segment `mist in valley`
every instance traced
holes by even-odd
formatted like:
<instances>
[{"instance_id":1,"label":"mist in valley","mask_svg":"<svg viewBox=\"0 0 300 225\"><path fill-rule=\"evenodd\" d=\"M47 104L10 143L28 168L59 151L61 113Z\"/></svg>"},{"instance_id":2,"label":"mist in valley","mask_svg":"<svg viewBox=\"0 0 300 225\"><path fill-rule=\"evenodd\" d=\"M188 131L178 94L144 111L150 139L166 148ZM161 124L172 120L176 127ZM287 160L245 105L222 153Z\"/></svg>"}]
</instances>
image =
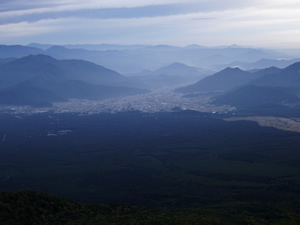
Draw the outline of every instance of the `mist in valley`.
<instances>
[{"instance_id":1,"label":"mist in valley","mask_svg":"<svg viewBox=\"0 0 300 225\"><path fill-rule=\"evenodd\" d=\"M41 3L33 0L26 3L17 0L0 4L0 43L0 224L179 224L299 224L300 175L300 45L297 39L298 3L292 0L283 3L267 1L238 3L230 0L222 2L168 1L163 3L130 1L101 3L93 1L69 1Z\"/></svg>"}]
</instances>

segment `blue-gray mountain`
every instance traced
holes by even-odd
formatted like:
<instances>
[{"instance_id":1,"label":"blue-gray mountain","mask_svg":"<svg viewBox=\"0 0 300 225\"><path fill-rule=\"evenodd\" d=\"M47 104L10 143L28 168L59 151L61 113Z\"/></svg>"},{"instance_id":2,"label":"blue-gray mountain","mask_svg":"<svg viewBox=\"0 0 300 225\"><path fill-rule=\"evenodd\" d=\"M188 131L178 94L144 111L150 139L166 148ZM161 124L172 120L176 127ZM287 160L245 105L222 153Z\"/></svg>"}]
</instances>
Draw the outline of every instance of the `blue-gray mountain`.
<instances>
[{"instance_id":1,"label":"blue-gray mountain","mask_svg":"<svg viewBox=\"0 0 300 225\"><path fill-rule=\"evenodd\" d=\"M300 99L297 95L294 90L289 89L280 87L275 87L261 86L249 85L238 89L219 96L215 98L214 103L225 105L230 105L238 107L238 109L248 109L260 107L273 107L277 105L286 106L300 103Z\"/></svg>"},{"instance_id":2,"label":"blue-gray mountain","mask_svg":"<svg viewBox=\"0 0 300 225\"><path fill-rule=\"evenodd\" d=\"M223 70L205 78L199 81L194 84L184 87L176 89L177 92L187 93L200 92L214 92L218 91L222 92L227 91L250 84L264 86L292 87L300 87L300 62L292 64L284 69L280 69L275 67L271 67L253 72L244 71L238 68L227 68Z\"/></svg>"},{"instance_id":3,"label":"blue-gray mountain","mask_svg":"<svg viewBox=\"0 0 300 225\"><path fill-rule=\"evenodd\" d=\"M268 74L257 79L252 82L253 84L263 86L270 86L289 87L300 87L300 61L289 66L284 69L280 70L280 72L275 74Z\"/></svg>"},{"instance_id":4,"label":"blue-gray mountain","mask_svg":"<svg viewBox=\"0 0 300 225\"><path fill-rule=\"evenodd\" d=\"M134 73L147 69L153 70L175 62L179 62L197 67L214 70L221 67L215 66L222 64L229 64L235 61L240 60L249 63L265 58L271 59L288 58L293 57L283 53L270 50L253 48L246 48L237 46L217 47L204 47L193 45L185 47L170 46L166 45L150 46L143 45L137 46L132 45L128 46L106 45L74 45L58 46L33 44L29 46L8 46L0 45L0 58L19 57L27 56L30 54L46 54L58 59L80 59L90 61L104 66L110 68L123 74Z\"/></svg>"},{"instance_id":5,"label":"blue-gray mountain","mask_svg":"<svg viewBox=\"0 0 300 225\"><path fill-rule=\"evenodd\" d=\"M17 58L0 58L0 65L5 64L12 61L16 59Z\"/></svg>"},{"instance_id":6,"label":"blue-gray mountain","mask_svg":"<svg viewBox=\"0 0 300 225\"><path fill-rule=\"evenodd\" d=\"M181 85L185 83L189 83L194 82L205 77L207 72L198 68L186 65L182 63L176 62L165 66L153 71L145 70L135 74L127 75L129 76L137 81L142 85L147 88L155 89L156 88L168 87L176 85Z\"/></svg>"},{"instance_id":7,"label":"blue-gray mountain","mask_svg":"<svg viewBox=\"0 0 300 225\"><path fill-rule=\"evenodd\" d=\"M58 60L46 55L31 55L18 59L14 60L4 64L0 65L0 104L19 105L49 105L54 102L61 101L65 101L69 98L92 99L100 99L110 97L122 96L146 93L146 90L127 87L131 82L126 78L114 71L93 63L81 60Z\"/></svg>"},{"instance_id":8,"label":"blue-gray mountain","mask_svg":"<svg viewBox=\"0 0 300 225\"><path fill-rule=\"evenodd\" d=\"M271 109L291 109L294 111L299 110L300 102L300 62L291 65L282 70L275 67L272 67L251 73L237 68L229 68L203 79L192 85L178 89L175 91L187 93L215 92L219 91L220 95L214 98L213 103L217 104L234 106L240 109L254 109L263 108L270 112Z\"/></svg>"},{"instance_id":9,"label":"blue-gray mountain","mask_svg":"<svg viewBox=\"0 0 300 225\"><path fill-rule=\"evenodd\" d=\"M43 50L38 48L26 46L18 45L0 45L0 58L9 58L13 57L17 58L27 56L31 54L43 54L44 52Z\"/></svg>"},{"instance_id":10,"label":"blue-gray mountain","mask_svg":"<svg viewBox=\"0 0 300 225\"><path fill-rule=\"evenodd\" d=\"M220 92L227 91L231 89L245 84L257 78L266 75L264 74L276 73L280 70L273 67L268 69L260 70L254 73L244 71L238 68L227 68L210 76L208 76L194 84L184 87L176 89L177 92L185 93L202 92Z\"/></svg>"},{"instance_id":11,"label":"blue-gray mountain","mask_svg":"<svg viewBox=\"0 0 300 225\"><path fill-rule=\"evenodd\" d=\"M299 58L285 59L271 59L263 58L259 60L254 62L249 62L235 61L229 64L225 65L216 65L215 68L221 69L225 67L238 67L244 70L262 69L270 67L284 68L292 64L300 61L300 59Z\"/></svg>"}]
</instances>

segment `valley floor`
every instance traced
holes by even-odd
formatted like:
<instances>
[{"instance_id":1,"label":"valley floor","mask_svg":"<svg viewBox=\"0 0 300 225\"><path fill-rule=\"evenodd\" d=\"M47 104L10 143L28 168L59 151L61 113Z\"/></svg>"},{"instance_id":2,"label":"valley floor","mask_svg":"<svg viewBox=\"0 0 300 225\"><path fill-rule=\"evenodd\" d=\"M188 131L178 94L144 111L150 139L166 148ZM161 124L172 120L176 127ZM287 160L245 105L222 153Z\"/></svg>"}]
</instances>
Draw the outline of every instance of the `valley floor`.
<instances>
[{"instance_id":1,"label":"valley floor","mask_svg":"<svg viewBox=\"0 0 300 225\"><path fill-rule=\"evenodd\" d=\"M0 111L4 112L17 114L24 113L30 114L47 112L64 113L73 113L96 114L106 112L112 113L133 111L148 112L152 113L157 112L170 112L176 110L192 110L200 112L223 113L233 113L236 108L228 106L217 106L210 103L210 97L206 95L200 96L193 98L183 98L183 94L174 93L173 90L167 89L163 89L140 95L105 99L96 101L88 100L70 99L68 102L54 103L53 107L39 108L35 108L24 106L0 106Z\"/></svg>"},{"instance_id":2,"label":"valley floor","mask_svg":"<svg viewBox=\"0 0 300 225\"><path fill-rule=\"evenodd\" d=\"M277 117L257 116L252 116L248 117L232 117L224 119L226 121L252 121L257 122L260 126L267 127L271 127L282 130L296 132L300 132L300 118L289 118Z\"/></svg>"}]
</instances>

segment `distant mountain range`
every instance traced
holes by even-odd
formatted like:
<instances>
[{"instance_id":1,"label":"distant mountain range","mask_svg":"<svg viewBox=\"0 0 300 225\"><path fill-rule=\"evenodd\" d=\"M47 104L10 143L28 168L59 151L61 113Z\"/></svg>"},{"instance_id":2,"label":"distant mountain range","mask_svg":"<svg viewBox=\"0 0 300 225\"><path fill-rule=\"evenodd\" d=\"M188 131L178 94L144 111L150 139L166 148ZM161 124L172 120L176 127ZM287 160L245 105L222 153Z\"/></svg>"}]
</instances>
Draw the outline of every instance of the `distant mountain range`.
<instances>
[{"instance_id":1,"label":"distant mountain range","mask_svg":"<svg viewBox=\"0 0 300 225\"><path fill-rule=\"evenodd\" d=\"M187 65L216 71L225 68L219 65L230 65L238 60L245 63L251 63L263 59L276 60L280 58L291 58L288 53L271 50L255 48L251 48L236 46L212 47L204 47L196 45L192 45L184 47L171 46L165 45L150 46L146 45L110 45L106 44L96 45L72 45L56 46L48 44L32 44L28 46L22 46L18 45L10 46L0 45L0 58L7 58L14 57L18 58L30 55L42 54L49 55L58 59L80 59L96 63L105 67L110 68L123 74L136 73L143 70L154 70L176 62L180 62Z\"/></svg>"},{"instance_id":2,"label":"distant mountain range","mask_svg":"<svg viewBox=\"0 0 300 225\"><path fill-rule=\"evenodd\" d=\"M238 68L228 68L205 78L191 85L176 89L177 92L186 93L194 93L185 96L197 96L197 93L210 92L219 92L219 95L215 97L213 103L223 105L229 105L237 107L239 109L250 109L262 107L266 108L283 107L300 107L300 62L297 62L283 69L272 67L256 71L257 72L250 72L244 71Z\"/></svg>"},{"instance_id":3,"label":"distant mountain range","mask_svg":"<svg viewBox=\"0 0 300 225\"><path fill-rule=\"evenodd\" d=\"M226 94L230 92L239 91L238 95L245 95L258 87L257 92L265 93L260 90L264 87L274 87L270 91L278 87L293 90L287 94L297 96L296 89L300 86L299 71L299 63L294 63L297 59L280 60L277 58L289 58L284 53L263 49L234 46L216 47L206 47L195 45L183 47L164 45L153 46L141 45L73 45L59 46L35 44L28 46L15 45L11 46L0 45L0 104L9 104L50 105L54 102L61 101L66 101L71 98L90 99L98 99L144 93L151 89L182 85L194 82L197 82L191 85L176 89L177 92L189 94L212 92ZM210 76L206 76L213 67L213 65L228 64L236 65L240 68L226 68ZM265 65L272 65L272 68L259 69ZM245 67L252 70L241 70L243 62ZM282 69L287 64L292 62L295 64ZM250 85L256 88L242 90ZM114 70L122 71L125 76Z\"/></svg>"},{"instance_id":4,"label":"distant mountain range","mask_svg":"<svg viewBox=\"0 0 300 225\"><path fill-rule=\"evenodd\" d=\"M242 70L238 68L226 68L226 69L205 78L201 80L194 84L190 85L186 87L176 89L177 92L187 93L198 92L210 92L223 91L228 90L238 85L240 85L248 82L253 79L254 79L255 75L251 73Z\"/></svg>"},{"instance_id":5,"label":"distant mountain range","mask_svg":"<svg viewBox=\"0 0 300 225\"><path fill-rule=\"evenodd\" d=\"M257 70L256 72L252 72L244 71L238 68L229 68L229 67L225 69L212 75L208 76L201 80L195 83L188 86L176 89L177 92L187 93L200 92L222 92L230 90L246 84L249 82L269 74L273 75L280 72L281 70L275 67L265 68L267 69Z\"/></svg>"},{"instance_id":6,"label":"distant mountain range","mask_svg":"<svg viewBox=\"0 0 300 225\"><path fill-rule=\"evenodd\" d=\"M275 74L267 74L257 79L250 83L257 85L262 86L267 86L286 87L295 87L300 88L300 62L297 62L283 69L279 72Z\"/></svg>"},{"instance_id":7,"label":"distant mountain range","mask_svg":"<svg viewBox=\"0 0 300 225\"><path fill-rule=\"evenodd\" d=\"M296 62L300 62L300 58L290 59L268 59L264 58L254 62L246 62L236 61L226 65L220 65L215 67L221 69L225 67L238 67L243 70L262 69L270 67L284 68Z\"/></svg>"},{"instance_id":8,"label":"distant mountain range","mask_svg":"<svg viewBox=\"0 0 300 225\"><path fill-rule=\"evenodd\" d=\"M30 55L43 54L44 52L44 50L37 48L25 46L19 45L0 45L0 58L18 58Z\"/></svg>"},{"instance_id":9,"label":"distant mountain range","mask_svg":"<svg viewBox=\"0 0 300 225\"><path fill-rule=\"evenodd\" d=\"M93 63L81 60L58 60L46 55L31 55L22 58L10 61L0 65L0 104L17 105L34 105L32 106L51 105L52 102L65 101L70 98L91 99L101 99L109 97L113 97L131 95L146 93L147 90L129 87L127 85L129 82L127 78L114 71Z\"/></svg>"},{"instance_id":10,"label":"distant mountain range","mask_svg":"<svg viewBox=\"0 0 300 225\"><path fill-rule=\"evenodd\" d=\"M147 70L142 71L138 73L129 75L133 79L139 81L144 86L148 88L157 88L168 87L176 85L182 85L182 84L194 82L205 77L206 71L200 69L195 67L190 66L177 62L176 62L169 65L165 66L153 71Z\"/></svg>"},{"instance_id":11,"label":"distant mountain range","mask_svg":"<svg viewBox=\"0 0 300 225\"><path fill-rule=\"evenodd\" d=\"M108 44L67 44L61 46L70 49L79 49L103 51L112 50L128 50L133 49L131 50L138 49L148 47L147 45L126 45ZM32 43L26 46L31 47L32 47L46 50L54 45L48 44L42 44L36 43Z\"/></svg>"}]
</instances>

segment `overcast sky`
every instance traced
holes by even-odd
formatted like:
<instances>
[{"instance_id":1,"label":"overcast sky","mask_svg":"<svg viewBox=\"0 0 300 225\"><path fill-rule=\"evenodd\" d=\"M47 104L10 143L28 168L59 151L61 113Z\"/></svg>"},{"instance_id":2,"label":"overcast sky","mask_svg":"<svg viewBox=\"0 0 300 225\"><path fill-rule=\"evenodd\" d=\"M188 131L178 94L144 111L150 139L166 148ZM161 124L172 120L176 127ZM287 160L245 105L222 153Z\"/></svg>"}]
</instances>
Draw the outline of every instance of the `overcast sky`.
<instances>
[{"instance_id":1,"label":"overcast sky","mask_svg":"<svg viewBox=\"0 0 300 225\"><path fill-rule=\"evenodd\" d=\"M103 43L120 44L166 44L183 46L193 44L197 44L205 46L215 46L236 44L246 46L292 48L290 47L300 48L300 0L294 0L105 0L1 0L0 5L0 44L27 44L31 43L70 44L99 44Z\"/></svg>"}]
</instances>

